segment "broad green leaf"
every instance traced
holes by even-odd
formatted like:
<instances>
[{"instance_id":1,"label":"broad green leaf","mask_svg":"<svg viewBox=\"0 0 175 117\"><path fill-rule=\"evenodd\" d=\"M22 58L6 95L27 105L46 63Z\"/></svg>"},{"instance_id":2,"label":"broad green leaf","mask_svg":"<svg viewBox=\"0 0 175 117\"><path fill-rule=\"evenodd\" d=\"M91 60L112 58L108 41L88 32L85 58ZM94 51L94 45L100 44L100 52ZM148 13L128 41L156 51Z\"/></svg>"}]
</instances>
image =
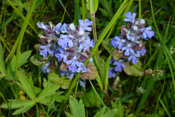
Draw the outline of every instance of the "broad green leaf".
<instances>
[{"instance_id":1,"label":"broad green leaf","mask_svg":"<svg viewBox=\"0 0 175 117\"><path fill-rule=\"evenodd\" d=\"M41 66L40 58L41 60L42 56L38 54L37 54L33 55L30 59L30 60L33 64L37 66Z\"/></svg>"},{"instance_id":2,"label":"broad green leaf","mask_svg":"<svg viewBox=\"0 0 175 117\"><path fill-rule=\"evenodd\" d=\"M106 107L103 107L101 110L96 113L94 117L103 117L104 112L105 114Z\"/></svg>"},{"instance_id":3,"label":"broad green leaf","mask_svg":"<svg viewBox=\"0 0 175 117\"><path fill-rule=\"evenodd\" d=\"M86 0L87 2L87 7L90 11L91 14L96 12L98 8L98 3L99 5L98 0Z\"/></svg>"},{"instance_id":4,"label":"broad green leaf","mask_svg":"<svg viewBox=\"0 0 175 117\"><path fill-rule=\"evenodd\" d=\"M57 93L55 91L59 89L61 87L58 85L51 85L47 87L46 87L39 95L37 99L37 101L39 101L44 99L48 100L46 98L51 96Z\"/></svg>"},{"instance_id":5,"label":"broad green leaf","mask_svg":"<svg viewBox=\"0 0 175 117\"><path fill-rule=\"evenodd\" d=\"M43 84L44 89L45 88L53 84L53 82L52 84L49 80L47 81L44 77Z\"/></svg>"},{"instance_id":6,"label":"broad green leaf","mask_svg":"<svg viewBox=\"0 0 175 117\"><path fill-rule=\"evenodd\" d=\"M68 117L72 117L74 116L69 113L65 111L66 116Z\"/></svg>"},{"instance_id":7,"label":"broad green leaf","mask_svg":"<svg viewBox=\"0 0 175 117\"><path fill-rule=\"evenodd\" d=\"M15 0L11 2L17 7L17 9L22 13L23 13L23 9L28 10L29 2L30 1L27 1L24 3L23 4L21 0Z\"/></svg>"},{"instance_id":8,"label":"broad green leaf","mask_svg":"<svg viewBox=\"0 0 175 117\"><path fill-rule=\"evenodd\" d=\"M121 102L118 102L118 111L116 115L116 116L123 117L124 115L124 108Z\"/></svg>"},{"instance_id":9,"label":"broad green leaf","mask_svg":"<svg viewBox=\"0 0 175 117\"><path fill-rule=\"evenodd\" d=\"M31 104L24 106L21 108L16 110L13 114L13 115L17 115L23 113L24 113L34 106L35 104L33 101Z\"/></svg>"},{"instance_id":10,"label":"broad green leaf","mask_svg":"<svg viewBox=\"0 0 175 117\"><path fill-rule=\"evenodd\" d=\"M116 116L116 115L118 111L118 109L110 109L112 110L108 110L103 117L124 117L122 116Z\"/></svg>"},{"instance_id":11,"label":"broad green leaf","mask_svg":"<svg viewBox=\"0 0 175 117\"><path fill-rule=\"evenodd\" d=\"M117 112L118 109L111 109L106 112L107 109L105 108L107 107L103 107L100 111L96 113L94 117L123 117L121 116L115 116Z\"/></svg>"},{"instance_id":12,"label":"broad green leaf","mask_svg":"<svg viewBox=\"0 0 175 117\"><path fill-rule=\"evenodd\" d=\"M92 90L88 91L90 92L85 92L83 96L80 97L85 105L87 106L85 107L98 107L102 104L101 103L99 99L96 95L94 91Z\"/></svg>"},{"instance_id":13,"label":"broad green leaf","mask_svg":"<svg viewBox=\"0 0 175 117\"><path fill-rule=\"evenodd\" d=\"M29 105L33 103L32 101L28 100L19 100L15 99L17 100L9 100L9 103L2 104L1 107L2 108L7 108L5 109L11 108L12 109L21 108L21 107Z\"/></svg>"},{"instance_id":14,"label":"broad green leaf","mask_svg":"<svg viewBox=\"0 0 175 117\"><path fill-rule=\"evenodd\" d=\"M129 62L124 63L126 67L124 69L123 67L124 72L128 75L135 76L142 76L144 73L144 69L143 71L142 65L140 61L137 61L139 62L134 65L130 65Z\"/></svg>"},{"instance_id":15,"label":"broad green leaf","mask_svg":"<svg viewBox=\"0 0 175 117\"><path fill-rule=\"evenodd\" d=\"M4 54L1 44L0 45L0 72L3 74L0 74L0 77L4 77L5 75L5 64L3 56Z\"/></svg>"},{"instance_id":16,"label":"broad green leaf","mask_svg":"<svg viewBox=\"0 0 175 117\"><path fill-rule=\"evenodd\" d=\"M8 80L14 80L15 74L14 74L16 63L16 56L13 56L12 60L10 62L7 67L7 71L6 78ZM27 60L31 54L31 51L28 51L24 52L24 53L20 55L18 62L18 68L22 66Z\"/></svg>"},{"instance_id":17,"label":"broad green leaf","mask_svg":"<svg viewBox=\"0 0 175 117\"><path fill-rule=\"evenodd\" d=\"M24 62L25 64L27 60L30 56L32 51L27 51L23 53L22 53L19 59L18 64L18 68L24 64Z\"/></svg>"},{"instance_id":18,"label":"broad green leaf","mask_svg":"<svg viewBox=\"0 0 175 117\"><path fill-rule=\"evenodd\" d=\"M106 39L102 41L102 46L107 50L109 54L113 52L114 50L113 46L111 44L111 40L110 39Z\"/></svg>"},{"instance_id":19,"label":"broad green leaf","mask_svg":"<svg viewBox=\"0 0 175 117\"><path fill-rule=\"evenodd\" d=\"M57 85L61 85L61 88L66 89L68 89L72 80L70 79L66 79L68 78L61 77L57 74L54 72L50 72L48 75L48 80L52 82L52 83Z\"/></svg>"},{"instance_id":20,"label":"broad green leaf","mask_svg":"<svg viewBox=\"0 0 175 117\"><path fill-rule=\"evenodd\" d=\"M18 74L18 79L20 83L20 85L18 82L18 84L24 91L29 97L30 99L34 100L35 98L35 94L33 90L31 85L29 83L27 79L22 73L18 71L17 74L18 72L17 76Z\"/></svg>"},{"instance_id":21,"label":"broad green leaf","mask_svg":"<svg viewBox=\"0 0 175 117\"><path fill-rule=\"evenodd\" d=\"M41 100L37 100L37 102L41 104L48 105L50 104L53 98L49 97L46 99L45 98Z\"/></svg>"},{"instance_id":22,"label":"broad green leaf","mask_svg":"<svg viewBox=\"0 0 175 117\"><path fill-rule=\"evenodd\" d=\"M70 107L71 111L73 116L76 117L85 117L85 110L84 105L81 99L79 102L75 99L77 98L72 97L71 95L69 99Z\"/></svg>"},{"instance_id":23,"label":"broad green leaf","mask_svg":"<svg viewBox=\"0 0 175 117\"><path fill-rule=\"evenodd\" d=\"M63 102L61 101L65 100L65 96L64 95L60 95L64 92L59 92L56 94L55 101L58 102Z\"/></svg>"}]
</instances>

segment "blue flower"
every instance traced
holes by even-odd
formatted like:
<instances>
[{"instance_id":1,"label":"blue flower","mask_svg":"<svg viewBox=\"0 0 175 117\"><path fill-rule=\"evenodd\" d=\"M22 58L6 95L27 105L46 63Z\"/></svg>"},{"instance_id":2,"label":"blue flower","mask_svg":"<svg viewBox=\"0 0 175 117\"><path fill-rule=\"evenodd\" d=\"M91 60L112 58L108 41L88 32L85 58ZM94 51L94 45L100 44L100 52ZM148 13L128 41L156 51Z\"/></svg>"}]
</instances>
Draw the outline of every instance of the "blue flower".
<instances>
[{"instance_id":1,"label":"blue flower","mask_svg":"<svg viewBox=\"0 0 175 117\"><path fill-rule=\"evenodd\" d=\"M132 49L130 44L126 45L128 46L122 48L123 52L125 49L125 51L124 55L126 56L130 56L129 55L134 53L134 50Z\"/></svg>"},{"instance_id":2,"label":"blue flower","mask_svg":"<svg viewBox=\"0 0 175 117\"><path fill-rule=\"evenodd\" d=\"M47 57L47 53L50 53L48 54L53 55L54 52L50 49L50 44L49 44L45 46L41 45L40 48L41 49L43 50L40 50L40 55L44 56L42 57Z\"/></svg>"},{"instance_id":3,"label":"blue flower","mask_svg":"<svg viewBox=\"0 0 175 117\"><path fill-rule=\"evenodd\" d=\"M66 23L65 23L61 26L60 31L63 33L68 33L68 28Z\"/></svg>"},{"instance_id":4,"label":"blue flower","mask_svg":"<svg viewBox=\"0 0 175 117\"><path fill-rule=\"evenodd\" d=\"M85 88L86 82L84 79L79 79L80 87L81 85L84 89Z\"/></svg>"},{"instance_id":5,"label":"blue flower","mask_svg":"<svg viewBox=\"0 0 175 117\"><path fill-rule=\"evenodd\" d=\"M60 62L63 58L63 62L66 62L67 61L68 53L62 48L57 49L59 50L59 53L56 53L55 56L58 60Z\"/></svg>"},{"instance_id":6,"label":"blue flower","mask_svg":"<svg viewBox=\"0 0 175 117\"><path fill-rule=\"evenodd\" d=\"M63 45L62 46L64 49L66 45L67 48L67 44L70 48L71 47L73 46L73 41L72 43L73 37L73 36L69 34L67 35L60 35L60 38L64 39L62 41L62 43L60 43L58 42L59 45ZM58 41L59 41L59 40L58 39Z\"/></svg>"},{"instance_id":7,"label":"blue flower","mask_svg":"<svg viewBox=\"0 0 175 117\"><path fill-rule=\"evenodd\" d=\"M124 21L129 22L130 22L134 23L135 21L136 13L131 14L131 12L129 12L125 14L126 19L125 17Z\"/></svg>"},{"instance_id":8,"label":"blue flower","mask_svg":"<svg viewBox=\"0 0 175 117\"><path fill-rule=\"evenodd\" d=\"M139 51L142 56L144 56L146 52L146 49L143 49Z\"/></svg>"},{"instance_id":9,"label":"blue flower","mask_svg":"<svg viewBox=\"0 0 175 117\"><path fill-rule=\"evenodd\" d=\"M61 25L63 24L59 23L54 27L53 31L54 30L55 31L57 35L59 35L61 30Z\"/></svg>"},{"instance_id":10,"label":"blue flower","mask_svg":"<svg viewBox=\"0 0 175 117\"><path fill-rule=\"evenodd\" d=\"M67 65L71 65L67 68L72 72L77 72L78 69L77 66L81 66L81 62L78 61L76 56L75 55L72 59L65 62Z\"/></svg>"},{"instance_id":11,"label":"blue flower","mask_svg":"<svg viewBox=\"0 0 175 117\"><path fill-rule=\"evenodd\" d=\"M44 25L44 23L42 22L38 22L37 25L38 27L43 29L46 30L47 30L49 26L48 25Z\"/></svg>"},{"instance_id":12,"label":"blue flower","mask_svg":"<svg viewBox=\"0 0 175 117\"><path fill-rule=\"evenodd\" d=\"M81 73L84 73L88 71L84 65L83 63L79 63L78 66L77 72L80 72L81 70Z\"/></svg>"},{"instance_id":13,"label":"blue flower","mask_svg":"<svg viewBox=\"0 0 175 117\"><path fill-rule=\"evenodd\" d=\"M111 67L109 67L108 76L108 77L112 77L115 78L116 74L115 70Z\"/></svg>"},{"instance_id":14,"label":"blue flower","mask_svg":"<svg viewBox=\"0 0 175 117\"><path fill-rule=\"evenodd\" d=\"M62 71L60 70L61 77L62 75L63 77L66 73L67 78L68 78L72 79L74 75L74 73L70 71Z\"/></svg>"},{"instance_id":15,"label":"blue flower","mask_svg":"<svg viewBox=\"0 0 175 117\"><path fill-rule=\"evenodd\" d=\"M42 73L46 74L50 72L50 70L48 68L48 67L50 63L49 62L45 64L44 67L39 68L44 72Z\"/></svg>"},{"instance_id":16,"label":"blue flower","mask_svg":"<svg viewBox=\"0 0 175 117\"><path fill-rule=\"evenodd\" d=\"M111 43L115 49L118 45L118 49L121 49L125 41L124 39L120 39L120 37L116 36L113 38L112 39Z\"/></svg>"},{"instance_id":17,"label":"blue flower","mask_svg":"<svg viewBox=\"0 0 175 117\"><path fill-rule=\"evenodd\" d=\"M124 61L121 60L117 60L119 61L115 61L113 64L117 66L114 68L116 72L121 72L123 67L124 69L125 67L125 66L122 62Z\"/></svg>"},{"instance_id":18,"label":"blue flower","mask_svg":"<svg viewBox=\"0 0 175 117\"><path fill-rule=\"evenodd\" d=\"M153 28L150 26L149 27L141 29L140 29L143 34L143 38L146 40L148 40L147 37L150 38L151 38L155 35L154 31L149 31Z\"/></svg>"},{"instance_id":19,"label":"blue flower","mask_svg":"<svg viewBox=\"0 0 175 117\"><path fill-rule=\"evenodd\" d=\"M135 34L133 33L126 33L127 39L133 41L135 41Z\"/></svg>"},{"instance_id":20,"label":"blue flower","mask_svg":"<svg viewBox=\"0 0 175 117\"><path fill-rule=\"evenodd\" d=\"M91 31L92 29L92 28L88 26L91 26L93 23L93 21L89 21L88 19L85 19L85 23L83 20L79 20L80 29L78 30L82 30Z\"/></svg>"},{"instance_id":21,"label":"blue flower","mask_svg":"<svg viewBox=\"0 0 175 117\"><path fill-rule=\"evenodd\" d=\"M79 49L83 49L85 51L89 49L91 46L93 49L94 45L94 40L90 40L90 38L88 36L86 39L82 38L79 42Z\"/></svg>"},{"instance_id":22,"label":"blue flower","mask_svg":"<svg viewBox=\"0 0 175 117\"><path fill-rule=\"evenodd\" d=\"M135 52L137 53L134 53L130 56L129 56L128 60L131 61L132 59L132 63L135 64L139 61L138 60L136 57L140 57L140 52Z\"/></svg>"}]
</instances>

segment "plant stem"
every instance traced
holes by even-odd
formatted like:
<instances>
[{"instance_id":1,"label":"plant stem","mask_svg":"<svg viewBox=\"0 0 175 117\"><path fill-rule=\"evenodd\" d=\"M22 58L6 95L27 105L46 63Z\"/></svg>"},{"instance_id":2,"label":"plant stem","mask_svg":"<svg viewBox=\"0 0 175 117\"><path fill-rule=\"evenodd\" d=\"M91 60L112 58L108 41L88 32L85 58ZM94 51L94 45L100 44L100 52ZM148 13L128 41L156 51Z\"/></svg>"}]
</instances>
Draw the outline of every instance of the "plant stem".
<instances>
[{"instance_id":1,"label":"plant stem","mask_svg":"<svg viewBox=\"0 0 175 117\"><path fill-rule=\"evenodd\" d=\"M98 48L97 48L94 55L95 58L97 63L97 67L101 78L104 77L102 75L102 71L100 65L101 67L100 62L100 58L98 50ZM95 17L95 13L92 13L91 16L92 22L93 20L93 26L92 24L93 30L93 34L95 45L97 42L97 35L96 26Z\"/></svg>"}]
</instances>

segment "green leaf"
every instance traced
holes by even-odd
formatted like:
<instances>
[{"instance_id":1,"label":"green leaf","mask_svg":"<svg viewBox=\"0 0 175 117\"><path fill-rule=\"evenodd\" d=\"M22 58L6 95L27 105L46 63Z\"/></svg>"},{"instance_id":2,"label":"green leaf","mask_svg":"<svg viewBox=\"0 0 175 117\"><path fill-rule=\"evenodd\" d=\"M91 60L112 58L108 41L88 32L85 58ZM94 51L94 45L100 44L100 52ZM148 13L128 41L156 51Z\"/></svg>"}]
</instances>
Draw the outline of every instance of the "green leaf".
<instances>
[{"instance_id":1,"label":"green leaf","mask_svg":"<svg viewBox=\"0 0 175 117\"><path fill-rule=\"evenodd\" d=\"M18 62L18 68L24 64L25 62L26 64L26 62L30 56L32 51L28 50L30 51L27 51L21 54L21 55Z\"/></svg>"},{"instance_id":2,"label":"green leaf","mask_svg":"<svg viewBox=\"0 0 175 117\"><path fill-rule=\"evenodd\" d=\"M28 96L30 99L34 100L35 98L35 94L33 90L31 85L29 83L27 79L22 73L18 71L17 74L18 72L17 76L18 74L18 79L20 83L20 85L18 82L18 84L24 91Z\"/></svg>"},{"instance_id":3,"label":"green leaf","mask_svg":"<svg viewBox=\"0 0 175 117\"><path fill-rule=\"evenodd\" d=\"M124 117L122 116L115 116L117 112L118 109L111 109L106 112L107 108L106 110L106 107L103 107L100 111L96 113L94 117Z\"/></svg>"},{"instance_id":4,"label":"green leaf","mask_svg":"<svg viewBox=\"0 0 175 117\"><path fill-rule=\"evenodd\" d=\"M58 85L51 85L47 87L39 94L39 95L37 99L38 103L39 102L44 99L48 100L47 99L47 98L54 95L55 93L56 95L56 90L57 90L61 87Z\"/></svg>"},{"instance_id":5,"label":"green leaf","mask_svg":"<svg viewBox=\"0 0 175 117\"><path fill-rule=\"evenodd\" d=\"M98 84L102 91L103 89L103 84L100 77L98 76L96 80L97 80Z\"/></svg>"},{"instance_id":6,"label":"green leaf","mask_svg":"<svg viewBox=\"0 0 175 117\"><path fill-rule=\"evenodd\" d=\"M35 104L33 101L32 103L21 108L16 110L13 114L13 115L17 115L23 113L24 113L34 106Z\"/></svg>"},{"instance_id":7,"label":"green leaf","mask_svg":"<svg viewBox=\"0 0 175 117\"><path fill-rule=\"evenodd\" d=\"M69 100L71 112L74 117L85 117L85 112L84 105L81 99L79 102L75 99L77 98L72 97L71 95L69 99Z\"/></svg>"},{"instance_id":8,"label":"green leaf","mask_svg":"<svg viewBox=\"0 0 175 117\"><path fill-rule=\"evenodd\" d=\"M43 84L44 89L45 88L53 84L53 82L52 84L49 80L48 82L44 77Z\"/></svg>"},{"instance_id":9,"label":"green leaf","mask_svg":"<svg viewBox=\"0 0 175 117\"><path fill-rule=\"evenodd\" d=\"M8 80L14 80L15 74L14 75L16 63L16 58L14 55L12 59L10 62L7 67L7 71L6 78ZM21 67L27 60L31 54L32 51L28 51L24 52L24 53L20 55L18 62L18 67L17 68Z\"/></svg>"},{"instance_id":10,"label":"green leaf","mask_svg":"<svg viewBox=\"0 0 175 117\"><path fill-rule=\"evenodd\" d=\"M83 96L80 97L85 105L87 106L85 107L98 107L102 104L101 103L99 99L96 95L94 91L92 90L88 91L90 92L85 92Z\"/></svg>"},{"instance_id":11,"label":"green leaf","mask_svg":"<svg viewBox=\"0 0 175 117\"><path fill-rule=\"evenodd\" d=\"M107 50L109 54L113 52L114 50L113 46L111 44L111 40L110 39L106 39L102 41L102 46Z\"/></svg>"},{"instance_id":12,"label":"green leaf","mask_svg":"<svg viewBox=\"0 0 175 117\"><path fill-rule=\"evenodd\" d=\"M64 89L68 89L72 80L70 79L66 79L68 78L61 77L57 74L54 72L50 72L48 75L48 80L52 82L54 84L55 84L59 85L57 84L61 85L61 88Z\"/></svg>"},{"instance_id":13,"label":"green leaf","mask_svg":"<svg viewBox=\"0 0 175 117\"><path fill-rule=\"evenodd\" d=\"M129 62L124 63L126 67L122 69L124 70L124 71L127 75L136 76L142 76L144 73L144 69L143 71L142 65L140 61L138 61L138 63L134 65L130 65Z\"/></svg>"},{"instance_id":14,"label":"green leaf","mask_svg":"<svg viewBox=\"0 0 175 117\"><path fill-rule=\"evenodd\" d=\"M107 59L106 63L105 64L105 72L104 70L105 74L104 81L103 80L104 84L104 89L107 90L108 88L108 74L110 65L110 61L112 56L112 53Z\"/></svg>"},{"instance_id":15,"label":"green leaf","mask_svg":"<svg viewBox=\"0 0 175 117\"><path fill-rule=\"evenodd\" d=\"M98 0L86 0L87 2L87 7L90 11L91 14L96 12L98 8Z\"/></svg>"},{"instance_id":16,"label":"green leaf","mask_svg":"<svg viewBox=\"0 0 175 117\"><path fill-rule=\"evenodd\" d=\"M15 99L17 100L9 100L9 103L2 104L1 107L2 108L8 109L9 108L13 109L20 108L24 106L26 106L32 104L33 102L29 100L21 100Z\"/></svg>"},{"instance_id":17,"label":"green leaf","mask_svg":"<svg viewBox=\"0 0 175 117\"><path fill-rule=\"evenodd\" d=\"M116 115L116 116L123 117L124 115L124 108L121 102L118 102L118 111Z\"/></svg>"},{"instance_id":18,"label":"green leaf","mask_svg":"<svg viewBox=\"0 0 175 117\"><path fill-rule=\"evenodd\" d=\"M0 74L0 77L4 77L5 75L5 70L6 72L5 67L4 57L3 59L4 52L3 52L1 44L0 45L0 72L3 74Z\"/></svg>"},{"instance_id":19,"label":"green leaf","mask_svg":"<svg viewBox=\"0 0 175 117\"><path fill-rule=\"evenodd\" d=\"M42 62L41 64L40 59L43 57L41 55L37 54L33 55L30 59L30 60L33 64L37 66L41 66Z\"/></svg>"},{"instance_id":20,"label":"green leaf","mask_svg":"<svg viewBox=\"0 0 175 117\"><path fill-rule=\"evenodd\" d=\"M103 107L100 111L96 113L94 117L103 117L104 112L105 114L106 107Z\"/></svg>"}]
</instances>

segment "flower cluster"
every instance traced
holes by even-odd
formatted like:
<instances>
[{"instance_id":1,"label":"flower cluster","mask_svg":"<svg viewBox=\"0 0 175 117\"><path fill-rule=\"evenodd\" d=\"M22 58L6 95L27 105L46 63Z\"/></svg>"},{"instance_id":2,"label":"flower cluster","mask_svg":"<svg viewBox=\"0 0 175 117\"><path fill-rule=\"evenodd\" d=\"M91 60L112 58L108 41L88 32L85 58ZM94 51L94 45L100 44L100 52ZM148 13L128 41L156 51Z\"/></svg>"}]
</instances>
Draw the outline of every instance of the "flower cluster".
<instances>
[{"instance_id":1,"label":"flower cluster","mask_svg":"<svg viewBox=\"0 0 175 117\"><path fill-rule=\"evenodd\" d=\"M87 72L87 70L85 66L84 67L84 62L89 58L91 54L90 49L94 47L94 41L90 39L89 34L92 29L91 26L94 22L87 20L89 19L85 19L85 21L81 20L79 20L79 26L75 26L74 24L68 24L64 23L64 24L59 23L55 26L52 22L49 22L49 25L45 25L42 21L37 23L38 27L43 29L44 35L39 34L39 36L43 44L43 45L40 46L40 55L41 55L45 58L47 57L49 62L44 65L46 66L42 67L43 73L47 73L50 72L49 66L52 62L53 64L53 59L51 59L52 61L49 60L49 58L55 58L54 59L54 64L55 62L56 66L60 65L60 73L63 77L66 74L68 78L73 78L74 74L79 72L82 71L82 73Z\"/></svg>"},{"instance_id":2,"label":"flower cluster","mask_svg":"<svg viewBox=\"0 0 175 117\"><path fill-rule=\"evenodd\" d=\"M153 37L155 34L152 30L151 32L152 27L149 27L151 26L145 28L145 20L143 19L135 19L136 15L136 13L131 14L131 12L129 12L125 14L125 18L124 20L125 22L129 22L128 25L128 26L123 25L122 27L121 25L121 34L120 36L116 36L113 38L112 39L111 43L116 50L115 51L122 53L122 56L116 60L115 58L113 59L111 59L111 63L116 66L113 71L112 67L111 67L109 72L109 76L115 77L114 72L121 72L123 67L125 67L124 62L129 61L130 61L134 64L136 64L138 61L138 57L143 56L146 52L145 45L144 47L143 39L146 40Z\"/></svg>"}]
</instances>

